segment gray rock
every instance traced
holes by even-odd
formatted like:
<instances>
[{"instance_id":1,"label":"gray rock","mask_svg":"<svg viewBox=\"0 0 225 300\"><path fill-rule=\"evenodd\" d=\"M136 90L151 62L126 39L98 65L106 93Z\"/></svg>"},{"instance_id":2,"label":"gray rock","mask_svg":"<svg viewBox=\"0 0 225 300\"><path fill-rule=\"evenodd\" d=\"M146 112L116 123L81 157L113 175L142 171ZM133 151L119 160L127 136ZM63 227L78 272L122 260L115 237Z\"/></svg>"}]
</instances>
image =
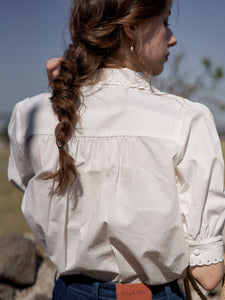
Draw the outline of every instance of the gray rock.
<instances>
[{"instance_id":1,"label":"gray rock","mask_svg":"<svg viewBox=\"0 0 225 300\"><path fill-rule=\"evenodd\" d=\"M14 298L15 293L15 289L8 285L4 284L0 284L0 300L13 300Z\"/></svg>"},{"instance_id":2,"label":"gray rock","mask_svg":"<svg viewBox=\"0 0 225 300\"><path fill-rule=\"evenodd\" d=\"M12 233L8 233L0 238L0 282L8 283L13 286L24 286L33 285L35 281L36 271L36 258L35 247L34 243L30 240L25 238L22 234Z\"/></svg>"},{"instance_id":3,"label":"gray rock","mask_svg":"<svg viewBox=\"0 0 225 300\"><path fill-rule=\"evenodd\" d=\"M15 299L18 300L48 300L52 299L52 291L54 284L54 277L56 270L56 269L47 256L46 254L39 269L38 268L37 279L34 285L31 287L27 289L22 289L24 290L18 289L16 292Z\"/></svg>"}]
</instances>

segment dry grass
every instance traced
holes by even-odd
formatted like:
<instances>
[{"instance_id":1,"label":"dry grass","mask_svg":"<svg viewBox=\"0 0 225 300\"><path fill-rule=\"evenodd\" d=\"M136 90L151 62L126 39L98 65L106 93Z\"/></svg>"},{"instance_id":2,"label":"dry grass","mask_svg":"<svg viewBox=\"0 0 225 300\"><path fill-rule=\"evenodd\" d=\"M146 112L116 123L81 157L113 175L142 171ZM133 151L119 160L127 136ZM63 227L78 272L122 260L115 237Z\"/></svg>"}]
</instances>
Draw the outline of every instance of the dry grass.
<instances>
[{"instance_id":1,"label":"dry grass","mask_svg":"<svg viewBox=\"0 0 225 300\"><path fill-rule=\"evenodd\" d=\"M7 175L7 162L9 153L9 149L6 147L0 149L0 204L0 235L8 231L19 232L28 232L30 231L22 214L20 209L23 193L16 189L12 184L8 182Z\"/></svg>"},{"instance_id":2,"label":"dry grass","mask_svg":"<svg viewBox=\"0 0 225 300\"><path fill-rule=\"evenodd\" d=\"M0 148L0 236L5 232L9 231L20 232L28 232L30 231L22 214L20 209L23 193L16 189L12 184L8 182L7 175L7 162L9 154L9 147ZM224 158L225 160L225 139L221 141Z\"/></svg>"}]
</instances>

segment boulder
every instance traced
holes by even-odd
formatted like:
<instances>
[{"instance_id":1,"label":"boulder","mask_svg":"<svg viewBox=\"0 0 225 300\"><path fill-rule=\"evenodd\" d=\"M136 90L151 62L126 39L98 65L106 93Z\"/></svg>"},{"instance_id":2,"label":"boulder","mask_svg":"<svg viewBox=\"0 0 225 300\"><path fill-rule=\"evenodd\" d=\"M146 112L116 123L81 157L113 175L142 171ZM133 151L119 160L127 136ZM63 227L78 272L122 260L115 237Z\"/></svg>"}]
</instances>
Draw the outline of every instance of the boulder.
<instances>
[{"instance_id":1,"label":"boulder","mask_svg":"<svg viewBox=\"0 0 225 300\"><path fill-rule=\"evenodd\" d=\"M36 254L36 248L34 243L30 240L26 238L21 234L13 233L8 233L0 237L0 281L11 285L20 287L32 285L34 284L36 275L36 261L37 263Z\"/></svg>"},{"instance_id":2,"label":"boulder","mask_svg":"<svg viewBox=\"0 0 225 300\"><path fill-rule=\"evenodd\" d=\"M13 300L14 298L15 293L15 289L8 285L4 284L0 284L0 300Z\"/></svg>"}]
</instances>

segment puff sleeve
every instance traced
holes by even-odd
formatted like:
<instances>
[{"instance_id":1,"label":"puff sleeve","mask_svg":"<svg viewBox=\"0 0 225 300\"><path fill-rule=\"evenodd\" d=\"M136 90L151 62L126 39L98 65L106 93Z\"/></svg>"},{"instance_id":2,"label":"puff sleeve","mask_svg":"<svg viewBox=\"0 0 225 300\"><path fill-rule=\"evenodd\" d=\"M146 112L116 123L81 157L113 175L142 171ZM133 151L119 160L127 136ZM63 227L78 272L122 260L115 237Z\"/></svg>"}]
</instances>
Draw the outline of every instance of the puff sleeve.
<instances>
[{"instance_id":1,"label":"puff sleeve","mask_svg":"<svg viewBox=\"0 0 225 300\"><path fill-rule=\"evenodd\" d=\"M186 111L181 132L181 139L182 143L180 149L179 160L176 169L179 198L186 236L189 250L191 266L202 265L208 265L223 261L223 243L222 232L224 224L225 216L224 173L224 166L221 146L212 115L208 108L201 104L197 103Z\"/></svg>"},{"instance_id":2,"label":"puff sleeve","mask_svg":"<svg viewBox=\"0 0 225 300\"><path fill-rule=\"evenodd\" d=\"M10 153L8 167L8 177L11 182L17 187L23 191L25 191L27 185L29 180L34 174L30 160L28 150L28 142L26 138L26 129L23 125L23 121L21 116L21 112L23 103L23 101L17 103L13 110L12 114L8 128L8 132L10 141ZM24 100L29 100L28 98Z\"/></svg>"}]
</instances>

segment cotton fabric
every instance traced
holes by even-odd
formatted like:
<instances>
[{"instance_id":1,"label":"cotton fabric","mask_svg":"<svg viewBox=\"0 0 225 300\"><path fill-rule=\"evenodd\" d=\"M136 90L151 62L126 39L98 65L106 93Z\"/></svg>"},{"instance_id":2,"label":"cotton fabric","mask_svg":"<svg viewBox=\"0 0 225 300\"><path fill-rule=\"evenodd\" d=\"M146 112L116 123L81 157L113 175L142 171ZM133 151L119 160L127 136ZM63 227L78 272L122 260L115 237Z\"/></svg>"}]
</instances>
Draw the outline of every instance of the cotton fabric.
<instances>
[{"instance_id":1,"label":"cotton fabric","mask_svg":"<svg viewBox=\"0 0 225 300\"><path fill-rule=\"evenodd\" d=\"M81 114L81 121L69 143L69 152L74 157L79 175L77 181L63 194L52 194L52 180L42 180L43 175L56 170L58 163L58 149L55 143L54 131L58 121L52 110L49 98L52 94L44 94L19 102L14 109L9 126L11 149L8 173L9 179L25 192L22 204L22 210L31 229L61 274L82 274L101 280L123 282L144 282L151 285L161 284L182 278L187 265L207 265L223 261L223 251L222 232L225 216L225 196L223 191L224 171L222 152L212 115L206 106L172 95L164 94L153 88L137 73L128 69L104 69L101 82L93 87L84 87Z\"/></svg>"}]
</instances>

